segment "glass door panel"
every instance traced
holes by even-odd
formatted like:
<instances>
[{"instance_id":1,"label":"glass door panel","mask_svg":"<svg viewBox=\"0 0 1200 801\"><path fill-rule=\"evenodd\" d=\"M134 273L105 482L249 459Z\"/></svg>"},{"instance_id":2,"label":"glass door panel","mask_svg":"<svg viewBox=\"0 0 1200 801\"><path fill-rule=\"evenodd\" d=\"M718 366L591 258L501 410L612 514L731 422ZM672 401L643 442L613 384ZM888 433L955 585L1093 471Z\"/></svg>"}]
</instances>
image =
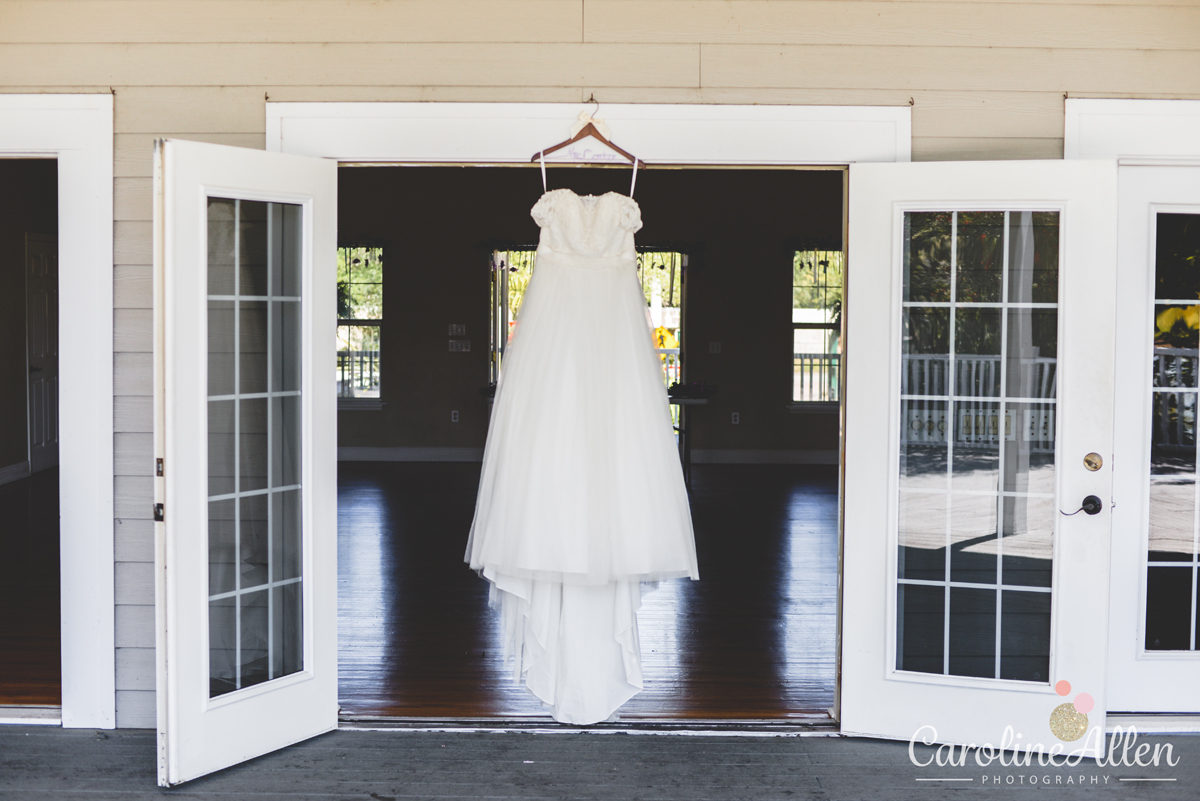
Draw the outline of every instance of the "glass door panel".
<instances>
[{"instance_id":1,"label":"glass door panel","mask_svg":"<svg viewBox=\"0 0 1200 801\"><path fill-rule=\"evenodd\" d=\"M1200 528L1197 524L1196 417L1198 342L1200 331L1200 271L1200 214L1162 213L1155 214L1155 261L1150 444L1148 537L1144 627L1146 651L1195 651L1197 636L1197 570L1200 565Z\"/></svg>"},{"instance_id":2,"label":"glass door panel","mask_svg":"<svg viewBox=\"0 0 1200 801\"><path fill-rule=\"evenodd\" d=\"M212 197L208 198L208 400L209 681L211 698L298 672L303 669L302 542L302 490L299 467L302 450L301 326L302 207L290 204Z\"/></svg>"},{"instance_id":3,"label":"glass door panel","mask_svg":"<svg viewBox=\"0 0 1200 801\"><path fill-rule=\"evenodd\" d=\"M901 357L900 448L896 669L914 672L1048 682L1053 538L1059 227L1058 212L947 212L905 212Z\"/></svg>"}]
</instances>

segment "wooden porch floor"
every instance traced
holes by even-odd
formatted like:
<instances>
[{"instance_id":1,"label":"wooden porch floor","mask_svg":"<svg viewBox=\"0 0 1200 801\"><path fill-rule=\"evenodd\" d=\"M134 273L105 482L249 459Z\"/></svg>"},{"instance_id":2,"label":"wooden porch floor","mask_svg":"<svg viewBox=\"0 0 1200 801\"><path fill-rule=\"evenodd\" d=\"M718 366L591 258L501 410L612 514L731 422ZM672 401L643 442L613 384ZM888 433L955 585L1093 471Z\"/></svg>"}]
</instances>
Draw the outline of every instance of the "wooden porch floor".
<instances>
[{"instance_id":1,"label":"wooden porch floor","mask_svg":"<svg viewBox=\"0 0 1200 801\"><path fill-rule=\"evenodd\" d=\"M623 719L825 719L834 700L837 566L837 475L835 467L780 465L697 465L691 495L701 579L664 582L645 598L639 615L646 689L619 710ZM480 465L469 463L343 463L339 465L339 652L340 698L343 716L506 718L546 715L541 704L514 680L501 657L494 613L487 606L487 584L462 562L466 538L472 519Z\"/></svg>"}]
</instances>

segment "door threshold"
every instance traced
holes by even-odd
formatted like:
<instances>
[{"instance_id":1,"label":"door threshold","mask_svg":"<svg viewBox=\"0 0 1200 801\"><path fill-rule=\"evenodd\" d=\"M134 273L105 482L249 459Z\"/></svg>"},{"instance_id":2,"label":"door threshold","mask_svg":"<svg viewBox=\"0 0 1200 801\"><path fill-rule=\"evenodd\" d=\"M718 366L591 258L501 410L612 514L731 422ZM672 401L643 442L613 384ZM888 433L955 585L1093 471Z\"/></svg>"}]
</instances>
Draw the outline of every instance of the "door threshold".
<instances>
[{"instance_id":1,"label":"door threshold","mask_svg":"<svg viewBox=\"0 0 1200 801\"><path fill-rule=\"evenodd\" d=\"M17 705L0 705L0 725L34 725L61 726L62 722L61 706Z\"/></svg>"},{"instance_id":2,"label":"door threshold","mask_svg":"<svg viewBox=\"0 0 1200 801\"><path fill-rule=\"evenodd\" d=\"M1106 733L1112 734L1116 726L1120 726L1124 732L1134 729L1140 734L1200 733L1200 713L1119 713L1109 712L1106 718Z\"/></svg>"},{"instance_id":3,"label":"door threshold","mask_svg":"<svg viewBox=\"0 0 1200 801\"><path fill-rule=\"evenodd\" d=\"M703 718L677 719L629 717L582 726L559 723L548 717L439 718L349 715L340 717L338 729L346 731L383 731L493 733L516 732L547 734L622 734L767 737L840 736L840 726L826 714L784 718L758 719L709 719Z\"/></svg>"}]
</instances>

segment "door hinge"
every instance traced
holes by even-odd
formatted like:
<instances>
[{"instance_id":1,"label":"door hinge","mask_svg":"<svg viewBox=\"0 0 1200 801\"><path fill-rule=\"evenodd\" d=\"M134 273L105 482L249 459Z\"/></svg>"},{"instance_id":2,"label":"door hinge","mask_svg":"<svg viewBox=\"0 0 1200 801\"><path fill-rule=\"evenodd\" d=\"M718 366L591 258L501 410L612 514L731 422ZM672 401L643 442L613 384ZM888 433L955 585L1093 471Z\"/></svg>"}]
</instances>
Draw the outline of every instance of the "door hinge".
<instances>
[{"instance_id":1,"label":"door hinge","mask_svg":"<svg viewBox=\"0 0 1200 801\"><path fill-rule=\"evenodd\" d=\"M164 505L161 503L157 503L153 505L154 519L155 522L164 522L165 518Z\"/></svg>"},{"instance_id":2,"label":"door hinge","mask_svg":"<svg viewBox=\"0 0 1200 801\"><path fill-rule=\"evenodd\" d=\"M164 460L161 458L156 458L156 477L164 477Z\"/></svg>"}]
</instances>

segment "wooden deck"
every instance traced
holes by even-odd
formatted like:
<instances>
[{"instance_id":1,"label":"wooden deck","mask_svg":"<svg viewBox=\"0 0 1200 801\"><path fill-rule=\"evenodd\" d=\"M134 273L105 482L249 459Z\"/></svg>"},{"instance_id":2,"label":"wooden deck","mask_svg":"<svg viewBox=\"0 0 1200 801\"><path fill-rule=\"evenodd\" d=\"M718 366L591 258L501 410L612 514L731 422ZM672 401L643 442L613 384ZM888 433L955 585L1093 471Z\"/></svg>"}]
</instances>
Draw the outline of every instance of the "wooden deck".
<instances>
[{"instance_id":1,"label":"wooden deck","mask_svg":"<svg viewBox=\"0 0 1200 801\"><path fill-rule=\"evenodd\" d=\"M407 801L411 799L535 799L680 801L820 799L824 801L929 801L981 797L1059 800L1149 797L1163 801L1194 799L1200 782L1200 736L1141 737L1138 742L1173 744L1176 767L1098 767L1091 760L1072 767L915 767L909 762L908 743L829 737L665 736L574 733L549 734L465 732L337 731L166 791L155 787L155 733L145 730L94 731L0 725L0 801L32 801L40 799L87 799L97 801L133 801L171 797L217 801ZM921 763L934 758L933 748L918 746L915 754ZM1173 781L1123 782L1122 777L1168 779ZM916 780L939 778L971 779L943 783Z\"/></svg>"},{"instance_id":2,"label":"wooden deck","mask_svg":"<svg viewBox=\"0 0 1200 801\"><path fill-rule=\"evenodd\" d=\"M837 565L837 468L785 465L700 465L695 467L691 494L701 579L664 582L645 598L639 615L646 689L620 709L621 719L825 719L834 699ZM342 463L339 467L339 645L340 698L343 717L514 718L546 715L541 704L514 680L500 653L494 613L487 606L488 585L462 562L479 477L478 463Z\"/></svg>"}]
</instances>

